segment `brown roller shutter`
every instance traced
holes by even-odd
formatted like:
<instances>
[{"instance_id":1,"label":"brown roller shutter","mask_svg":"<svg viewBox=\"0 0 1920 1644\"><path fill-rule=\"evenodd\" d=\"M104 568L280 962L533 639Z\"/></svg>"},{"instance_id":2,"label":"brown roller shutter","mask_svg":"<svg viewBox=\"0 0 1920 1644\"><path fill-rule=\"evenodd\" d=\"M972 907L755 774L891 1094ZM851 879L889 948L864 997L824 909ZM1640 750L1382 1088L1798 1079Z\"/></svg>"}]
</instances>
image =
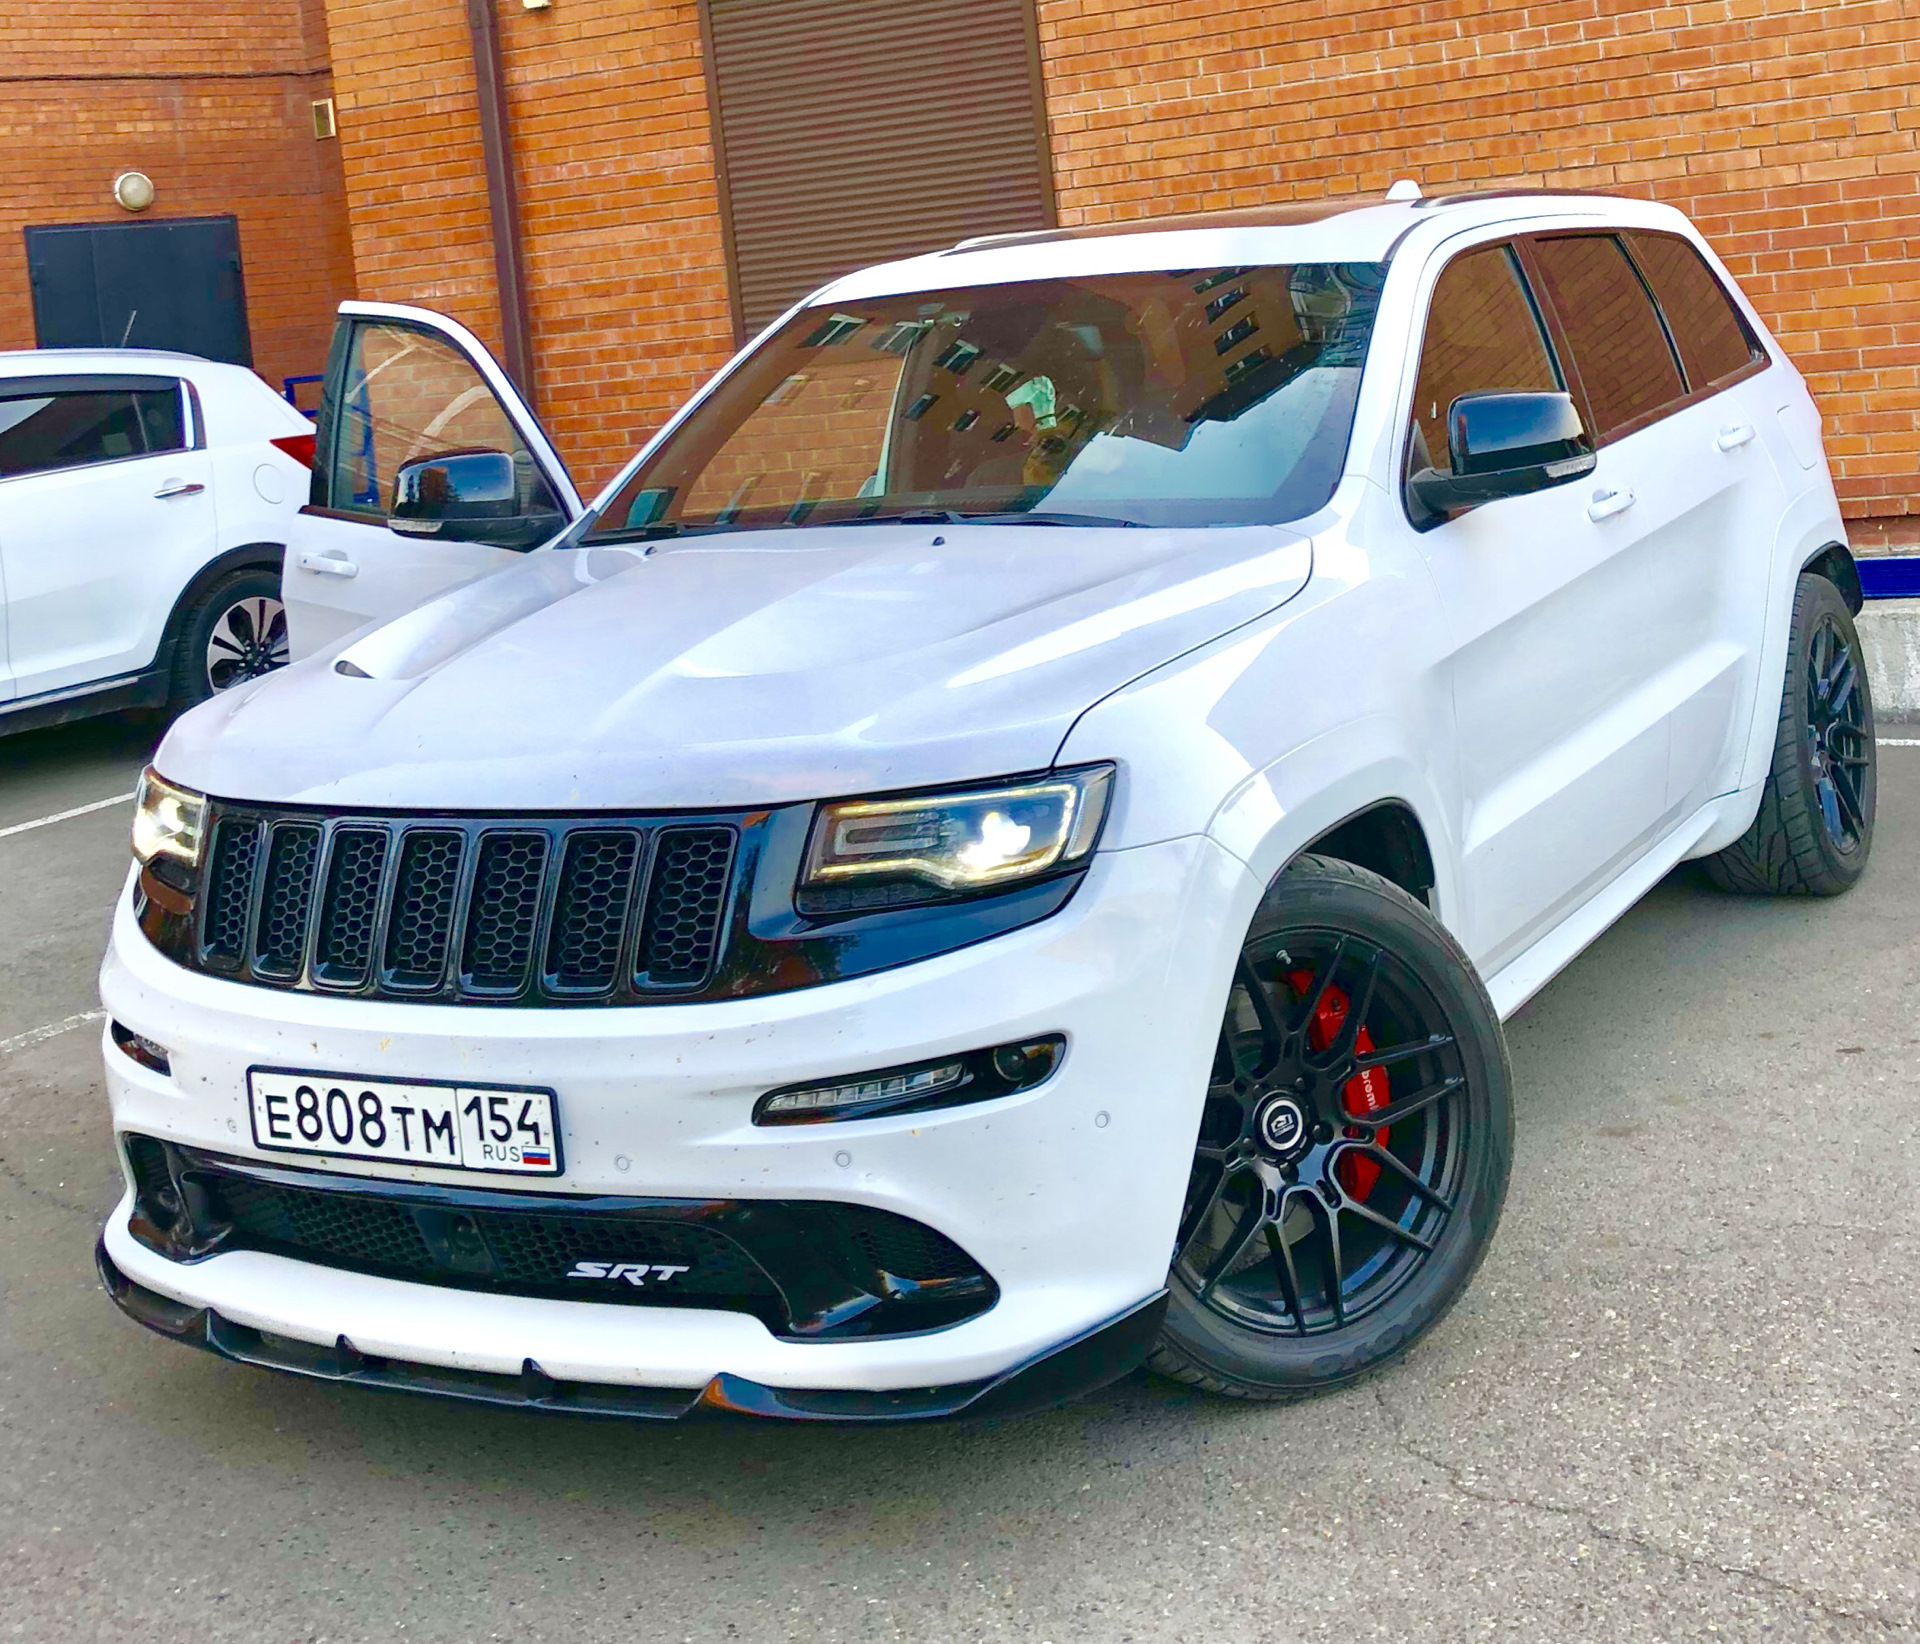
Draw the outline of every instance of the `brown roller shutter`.
<instances>
[{"instance_id":1,"label":"brown roller shutter","mask_svg":"<svg viewBox=\"0 0 1920 1644\"><path fill-rule=\"evenodd\" d=\"M705 0L710 76L717 111L737 315L747 330L755 330L823 281L863 265L926 251L974 235L1045 228L1054 221L1030 0Z\"/></svg>"}]
</instances>

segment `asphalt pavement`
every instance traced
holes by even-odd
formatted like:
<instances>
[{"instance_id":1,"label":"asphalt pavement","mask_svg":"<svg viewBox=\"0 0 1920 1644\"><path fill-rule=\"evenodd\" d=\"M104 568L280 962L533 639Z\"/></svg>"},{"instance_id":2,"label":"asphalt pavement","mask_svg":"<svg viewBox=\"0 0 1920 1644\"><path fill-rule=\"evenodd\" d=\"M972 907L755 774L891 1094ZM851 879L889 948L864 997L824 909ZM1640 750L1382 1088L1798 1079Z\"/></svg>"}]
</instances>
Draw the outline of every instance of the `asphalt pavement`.
<instances>
[{"instance_id":1,"label":"asphalt pavement","mask_svg":"<svg viewBox=\"0 0 1920 1644\"><path fill-rule=\"evenodd\" d=\"M124 803L28 829L17 825L130 791L154 730L112 722L0 741L0 1639L172 1641L549 1640L555 1641L864 1640L1281 1644L1295 1640L1883 1640L1920 1634L1920 745L1883 748L1877 855L1863 885L1836 902L1729 900L1686 869L1672 876L1509 1025L1518 1083L1518 1151L1505 1219L1479 1279L1445 1323L1401 1365L1356 1388L1287 1408L1221 1403L1141 1375L1065 1411L1004 1424L847 1431L722 1424L653 1427L479 1410L302 1382L217 1361L146 1334L117 1314L94 1280L91 1244L118 1192L94 1021L94 972L126 863Z\"/></svg>"}]
</instances>

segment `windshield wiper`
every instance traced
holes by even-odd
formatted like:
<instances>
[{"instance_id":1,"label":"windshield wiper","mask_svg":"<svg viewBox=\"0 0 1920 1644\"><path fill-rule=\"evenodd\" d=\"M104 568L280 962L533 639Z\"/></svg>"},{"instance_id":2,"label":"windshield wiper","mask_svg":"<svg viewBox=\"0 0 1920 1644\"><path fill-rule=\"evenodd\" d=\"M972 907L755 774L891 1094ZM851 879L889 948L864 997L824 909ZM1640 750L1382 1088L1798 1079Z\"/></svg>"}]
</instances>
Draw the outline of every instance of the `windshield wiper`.
<instances>
[{"instance_id":1,"label":"windshield wiper","mask_svg":"<svg viewBox=\"0 0 1920 1644\"><path fill-rule=\"evenodd\" d=\"M958 524L967 522L978 517L943 509L926 508L906 510L897 513L857 515L839 519L809 520L803 523L811 525L924 524Z\"/></svg>"},{"instance_id":2,"label":"windshield wiper","mask_svg":"<svg viewBox=\"0 0 1920 1644\"><path fill-rule=\"evenodd\" d=\"M855 516L849 518L808 521L810 525L920 524L1022 524L1091 527L1145 528L1142 523L1134 520L1080 513L1021 510L967 513L944 509L926 508L893 513Z\"/></svg>"},{"instance_id":3,"label":"windshield wiper","mask_svg":"<svg viewBox=\"0 0 1920 1644\"><path fill-rule=\"evenodd\" d=\"M605 530L595 536L590 546L616 546L642 542L651 542L686 536L754 529L727 522L704 522L658 521L647 525ZM555 546L577 546L577 542L562 542Z\"/></svg>"},{"instance_id":4,"label":"windshield wiper","mask_svg":"<svg viewBox=\"0 0 1920 1644\"><path fill-rule=\"evenodd\" d=\"M966 515L961 517L969 523L1054 525L1080 527L1147 528L1142 522L1121 518L1080 513L1028 510Z\"/></svg>"}]
</instances>

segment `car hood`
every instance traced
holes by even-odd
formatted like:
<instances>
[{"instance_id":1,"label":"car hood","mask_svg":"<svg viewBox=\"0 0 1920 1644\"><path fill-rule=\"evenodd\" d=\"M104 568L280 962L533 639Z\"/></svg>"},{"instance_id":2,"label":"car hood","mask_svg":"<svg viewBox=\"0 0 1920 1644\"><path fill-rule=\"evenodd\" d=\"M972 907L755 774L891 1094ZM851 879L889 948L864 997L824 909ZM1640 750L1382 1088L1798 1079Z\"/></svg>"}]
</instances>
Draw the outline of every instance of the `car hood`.
<instances>
[{"instance_id":1,"label":"car hood","mask_svg":"<svg viewBox=\"0 0 1920 1644\"><path fill-rule=\"evenodd\" d=\"M965 780L1048 767L1074 719L1093 702L1160 664L1280 605L1304 587L1312 565L1309 539L1273 526L1187 531L1029 525L832 527L698 537L642 547L547 550L190 713L173 728L155 761L168 778L223 797L345 806L464 809L689 808L748 806Z\"/></svg>"}]
</instances>

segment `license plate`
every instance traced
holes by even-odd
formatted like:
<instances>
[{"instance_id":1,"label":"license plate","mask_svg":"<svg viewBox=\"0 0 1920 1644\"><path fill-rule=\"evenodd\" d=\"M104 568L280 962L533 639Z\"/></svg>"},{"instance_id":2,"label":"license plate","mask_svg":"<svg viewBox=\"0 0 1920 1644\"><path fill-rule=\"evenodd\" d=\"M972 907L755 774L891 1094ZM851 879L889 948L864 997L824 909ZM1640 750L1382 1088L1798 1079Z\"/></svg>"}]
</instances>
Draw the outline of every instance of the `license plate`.
<instances>
[{"instance_id":1,"label":"license plate","mask_svg":"<svg viewBox=\"0 0 1920 1644\"><path fill-rule=\"evenodd\" d=\"M262 1149L517 1175L558 1175L562 1169L553 1095L547 1090L353 1078L335 1074L256 1068L247 1072L254 1141Z\"/></svg>"}]
</instances>

